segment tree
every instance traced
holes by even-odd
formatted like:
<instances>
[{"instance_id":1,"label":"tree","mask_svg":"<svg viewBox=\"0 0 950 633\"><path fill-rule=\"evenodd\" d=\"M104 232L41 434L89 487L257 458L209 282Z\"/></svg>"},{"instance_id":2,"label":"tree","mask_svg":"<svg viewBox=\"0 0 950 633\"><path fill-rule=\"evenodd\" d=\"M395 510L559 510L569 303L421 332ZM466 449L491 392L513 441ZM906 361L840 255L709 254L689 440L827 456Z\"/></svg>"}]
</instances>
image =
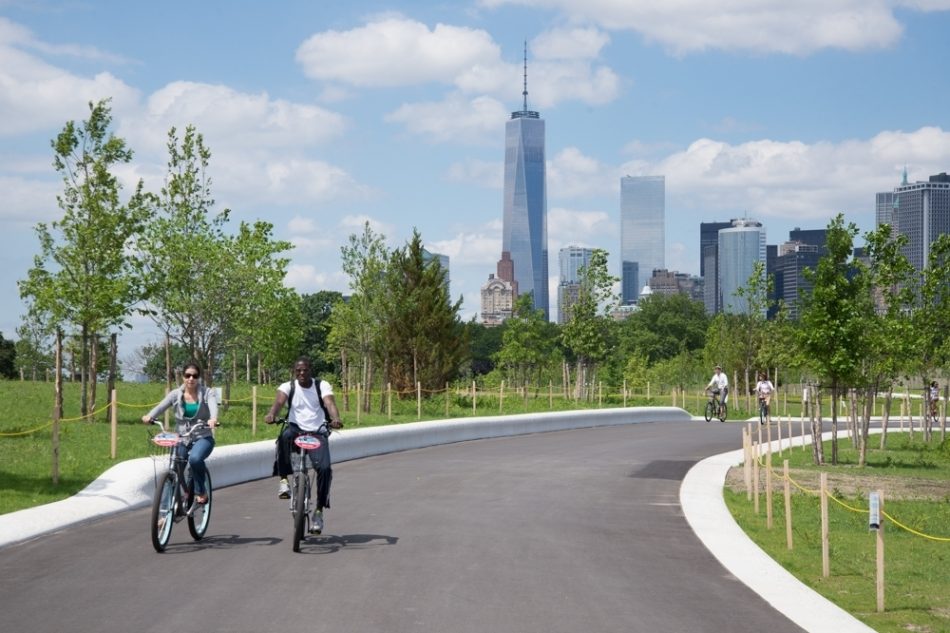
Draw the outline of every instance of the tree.
<instances>
[{"instance_id":1,"label":"tree","mask_svg":"<svg viewBox=\"0 0 950 633\"><path fill-rule=\"evenodd\" d=\"M375 233L366 221L362 235L351 234L347 245L341 247L342 269L349 276L352 293L349 300L337 306L330 316L331 327L328 342L330 348L340 355L342 379L344 387L344 407L348 410L348 385L352 383L350 362L353 363L363 385L373 385L373 354L381 355L384 368L388 365L388 348L382 340L384 317L390 310L385 285L389 256L384 236ZM365 388L364 409L369 411L369 390Z\"/></svg>"},{"instance_id":2,"label":"tree","mask_svg":"<svg viewBox=\"0 0 950 633\"><path fill-rule=\"evenodd\" d=\"M325 375L333 372L335 367L334 358L329 349L328 340L330 329L330 319L332 311L343 302L343 295L335 291L320 291L314 294L309 294L301 296L301 306L304 322L304 336L302 353L307 355L312 359L314 375Z\"/></svg>"},{"instance_id":3,"label":"tree","mask_svg":"<svg viewBox=\"0 0 950 633\"><path fill-rule=\"evenodd\" d=\"M32 308L49 322L76 332L80 339L82 388L81 411L84 416L94 392L88 382L95 372L89 366L91 345L96 336L111 328L126 325L132 307L142 296L139 279L134 273L131 245L133 237L140 233L148 215L141 180L130 199L124 203L120 200L121 185L113 172L116 166L130 162L133 154L123 140L110 133L112 118L108 100L89 105L89 118L80 125L70 120L52 143L55 169L62 177L64 188L57 200L64 216L50 225L41 222L36 226L41 252L36 257L26 279L19 282L20 297L31 302Z\"/></svg>"},{"instance_id":4,"label":"tree","mask_svg":"<svg viewBox=\"0 0 950 633\"><path fill-rule=\"evenodd\" d=\"M619 280L607 273L607 252L602 249L594 249L588 266L584 267L580 270L580 285L577 302L572 306L570 319L563 329L562 334L564 344L575 354L577 365L577 373L575 397L581 399L587 396L586 390L588 379L592 379L596 366L607 358L608 349L609 320L607 316L618 300L613 292L613 285ZM597 312L602 305L603 311Z\"/></svg>"},{"instance_id":5,"label":"tree","mask_svg":"<svg viewBox=\"0 0 950 633\"><path fill-rule=\"evenodd\" d=\"M11 379L17 376L16 367L16 347L14 341L5 339L0 331L0 377Z\"/></svg>"},{"instance_id":6,"label":"tree","mask_svg":"<svg viewBox=\"0 0 950 633\"><path fill-rule=\"evenodd\" d=\"M213 379L215 368L224 351L238 343L254 347L276 362L286 363L300 343L302 329L299 308L283 284L288 260L279 256L292 247L288 242L273 240L271 224L267 222L241 223L235 235L227 235L224 231L230 214L226 209L212 216L214 201L211 194L211 178L206 174L211 154L193 125L188 127L180 140L174 127L169 131L167 145L169 157L166 181L159 195L152 200L156 216L149 224L139 244L142 280L147 289L148 307L146 311L161 329L187 348L191 357L203 366L207 377Z\"/></svg>"},{"instance_id":7,"label":"tree","mask_svg":"<svg viewBox=\"0 0 950 633\"><path fill-rule=\"evenodd\" d=\"M678 293L673 295L655 294L642 298L637 305L638 309L622 322L620 327L621 347L624 357L633 352L645 356L651 364L663 359L672 358L685 351L694 351L703 347L709 321L702 303L691 299L687 295Z\"/></svg>"},{"instance_id":8,"label":"tree","mask_svg":"<svg viewBox=\"0 0 950 633\"><path fill-rule=\"evenodd\" d=\"M507 330L505 324L489 327L477 322L473 319L465 324L468 340L470 341L471 375L476 376L488 374L495 369L495 358L502 348L504 332Z\"/></svg>"},{"instance_id":9,"label":"tree","mask_svg":"<svg viewBox=\"0 0 950 633\"><path fill-rule=\"evenodd\" d=\"M551 361L554 353L554 342L546 333L546 321L543 310L534 308L533 293L526 293L517 297L512 314L504 323L501 348L495 355L495 361L503 370L510 384L527 388L532 378L536 379L536 387L540 387L539 379L542 368Z\"/></svg>"},{"instance_id":10,"label":"tree","mask_svg":"<svg viewBox=\"0 0 950 633\"><path fill-rule=\"evenodd\" d=\"M872 311L867 274L861 274L861 265L851 261L853 240L859 229L852 223L845 225L842 213L838 214L828 225L826 242L827 254L820 259L816 270L806 270L807 279L814 285L811 296L805 298L799 333L799 345L807 363L819 377L823 384L831 387L832 403L832 464L837 464L837 431L838 399L842 388L854 382L859 370L860 357L865 341L863 330L866 326L865 315ZM812 429L815 464L822 464L821 430L816 421Z\"/></svg>"},{"instance_id":11,"label":"tree","mask_svg":"<svg viewBox=\"0 0 950 633\"><path fill-rule=\"evenodd\" d=\"M405 247L392 251L387 272L387 286L388 306L385 339L391 380L398 390L411 390L421 383L422 389L441 390L445 383L456 378L463 360L468 353L468 342L458 314L463 299L451 302L448 292L447 273L435 259L428 261L424 255L421 236L415 229L412 238Z\"/></svg>"}]
</instances>

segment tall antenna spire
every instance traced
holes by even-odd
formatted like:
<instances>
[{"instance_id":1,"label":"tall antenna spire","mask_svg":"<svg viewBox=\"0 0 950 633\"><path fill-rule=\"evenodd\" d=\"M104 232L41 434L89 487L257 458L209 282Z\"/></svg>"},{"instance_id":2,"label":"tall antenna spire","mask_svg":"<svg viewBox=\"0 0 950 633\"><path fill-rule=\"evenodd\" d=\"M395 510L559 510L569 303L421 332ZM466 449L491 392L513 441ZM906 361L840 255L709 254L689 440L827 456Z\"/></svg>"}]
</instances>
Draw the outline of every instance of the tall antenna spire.
<instances>
[{"instance_id":1,"label":"tall antenna spire","mask_svg":"<svg viewBox=\"0 0 950 633\"><path fill-rule=\"evenodd\" d=\"M528 111L527 102L527 97L528 93L527 88L527 43L525 39L524 44L524 64L523 87L523 111Z\"/></svg>"}]
</instances>

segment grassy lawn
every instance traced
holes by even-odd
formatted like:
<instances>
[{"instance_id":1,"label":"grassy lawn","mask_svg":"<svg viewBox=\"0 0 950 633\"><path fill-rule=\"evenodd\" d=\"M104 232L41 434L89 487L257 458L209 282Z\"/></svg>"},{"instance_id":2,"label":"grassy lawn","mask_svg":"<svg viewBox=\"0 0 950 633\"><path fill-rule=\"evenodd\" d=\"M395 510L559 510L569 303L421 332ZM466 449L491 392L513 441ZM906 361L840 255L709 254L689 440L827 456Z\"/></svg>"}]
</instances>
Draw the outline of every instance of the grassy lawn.
<instances>
[{"instance_id":1,"label":"grassy lawn","mask_svg":"<svg viewBox=\"0 0 950 633\"><path fill-rule=\"evenodd\" d=\"M773 529L767 530L764 492L760 497L760 512L756 515L741 483L741 473L731 472L724 494L725 502L740 525L759 546L803 582L880 632L950 632L950 457L950 442L940 442L939 431L930 445L924 443L920 434L890 433L886 450L870 451L868 468L857 468L857 455L849 440L839 441L839 465L822 467L829 475L829 490L841 504L829 499L830 577L822 578L819 497L802 491L793 492L791 504L794 550L787 550L784 500L781 490L781 460L773 456L774 484ZM885 513L919 535L899 527L885 517L885 612L876 613L876 535L868 530L867 497L872 490L883 490ZM809 491L818 490L818 469L811 464L811 452L795 449L790 460L790 477ZM825 446L826 458L830 456L830 443ZM872 446L878 446L878 439L872 435Z\"/></svg>"},{"instance_id":2,"label":"grassy lawn","mask_svg":"<svg viewBox=\"0 0 950 633\"><path fill-rule=\"evenodd\" d=\"M55 501L75 494L118 461L150 455L153 446L148 442L149 432L140 419L164 394L164 385L122 383L117 388L119 405L116 460L111 459L109 411L103 409L109 399L104 386L99 385L95 417L80 419L79 384L64 384L64 419L60 425L59 484L52 484L51 417L54 396L52 383L36 382L0 381L0 401L11 404L0 417L0 514ZM350 411L346 410L343 394L336 395L347 429L424 420L548 411L623 406L623 397L617 394L594 394L591 402L572 403L555 393L550 407L547 388L536 394L530 391L527 399L509 389L501 400L497 390L477 394L474 410L471 394L452 389L448 396L443 392L422 400L421 418L418 413L415 394L392 398L392 418L388 414L387 399L376 393L373 400L374 414L355 413L355 394L351 394ZM229 404L218 415L223 425L216 433L218 446L271 439L276 436L277 429L262 422L272 402L276 386L258 386L256 434L252 428L251 385L239 384L232 387ZM669 406L672 398L667 394L648 398L641 396L628 398L627 406ZM689 405L698 401L691 397Z\"/></svg>"}]
</instances>

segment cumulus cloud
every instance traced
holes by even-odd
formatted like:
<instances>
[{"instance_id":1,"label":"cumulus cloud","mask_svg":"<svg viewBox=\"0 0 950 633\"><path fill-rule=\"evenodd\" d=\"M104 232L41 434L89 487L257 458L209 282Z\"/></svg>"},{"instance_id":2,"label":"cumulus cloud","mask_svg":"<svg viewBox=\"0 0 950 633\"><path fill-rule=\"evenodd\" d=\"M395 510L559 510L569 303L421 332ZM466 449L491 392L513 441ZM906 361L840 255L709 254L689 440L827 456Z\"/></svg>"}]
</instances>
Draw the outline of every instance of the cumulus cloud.
<instances>
[{"instance_id":1,"label":"cumulus cloud","mask_svg":"<svg viewBox=\"0 0 950 633\"><path fill-rule=\"evenodd\" d=\"M503 185L504 171L504 165L501 160L494 162L472 159L450 165L446 173L446 178L451 182L468 183L490 189L501 189Z\"/></svg>"},{"instance_id":2,"label":"cumulus cloud","mask_svg":"<svg viewBox=\"0 0 950 633\"><path fill-rule=\"evenodd\" d=\"M791 141L761 140L735 145L707 139L696 140L687 148L653 164L623 165L622 169L631 175L662 174L666 176L668 194L673 191L680 203L696 208L733 213L744 210L757 217L824 219L840 211L853 212L872 208L874 192L892 190L897 183L902 166L907 163L913 179L925 180L929 175L944 171L950 160L950 132L934 127L925 127L913 132L886 131L866 140L851 140L840 143L821 142L813 144Z\"/></svg>"},{"instance_id":3,"label":"cumulus cloud","mask_svg":"<svg viewBox=\"0 0 950 633\"><path fill-rule=\"evenodd\" d=\"M428 244L426 248L433 252L450 256L450 267L469 265L480 265L490 270L496 264L500 257L502 242L500 226L484 226L472 232L459 232L454 237L444 240L437 240Z\"/></svg>"},{"instance_id":4,"label":"cumulus cloud","mask_svg":"<svg viewBox=\"0 0 950 633\"><path fill-rule=\"evenodd\" d=\"M88 116L88 103L111 97L113 112L121 112L138 104L139 92L110 73L100 72L90 76L81 76L51 65L30 51L52 51L66 55L92 55L91 51L49 45L36 39L28 30L0 16L0 114L0 136L20 135L46 129L51 126L61 126L66 120L79 120Z\"/></svg>"},{"instance_id":5,"label":"cumulus cloud","mask_svg":"<svg viewBox=\"0 0 950 633\"><path fill-rule=\"evenodd\" d=\"M457 94L452 94L440 102L427 102L404 104L395 111L386 116L386 121L401 123L411 132L437 142L497 143L497 139L502 132L504 122L507 117L507 111L501 103L490 97L478 97L468 100Z\"/></svg>"},{"instance_id":6,"label":"cumulus cloud","mask_svg":"<svg viewBox=\"0 0 950 633\"><path fill-rule=\"evenodd\" d=\"M555 207L548 210L548 223L549 253L555 253L565 246L574 245L587 247L604 242L605 238L619 235L619 229L615 222L611 220L611 214L604 211L588 211L559 207Z\"/></svg>"},{"instance_id":7,"label":"cumulus cloud","mask_svg":"<svg viewBox=\"0 0 950 633\"><path fill-rule=\"evenodd\" d=\"M484 119L489 116L503 122L512 107L516 107L522 83L522 63L502 60L500 48L486 31L437 23L432 29L423 23L400 16L384 16L347 31L326 31L311 36L298 48L297 59L308 76L337 86L346 85L361 87L401 87L435 83L450 87L452 92L441 102L408 103L389 115L388 120L405 124L409 130L437 141L458 140L478 142L488 124ZM530 63L529 104L540 109L565 101L575 100L594 105L609 102L617 97L620 81L614 70L593 62L610 37L595 28L555 29L540 35L530 44L535 57Z\"/></svg>"},{"instance_id":8,"label":"cumulus cloud","mask_svg":"<svg viewBox=\"0 0 950 633\"><path fill-rule=\"evenodd\" d=\"M349 290L347 276L340 271L328 271L320 269L311 264L295 264L288 265L287 274L284 281L285 286L295 289L299 294L308 294L323 290L333 290L345 293Z\"/></svg>"},{"instance_id":9,"label":"cumulus cloud","mask_svg":"<svg viewBox=\"0 0 950 633\"><path fill-rule=\"evenodd\" d=\"M434 81L450 84L468 73L477 73L485 66L493 66L500 63L500 50L486 31L437 23L432 29L420 22L397 16L390 16L378 19L358 28L347 31L326 31L310 36L297 50L297 60L309 77L320 80L328 80L360 86L404 86Z\"/></svg>"},{"instance_id":10,"label":"cumulus cloud","mask_svg":"<svg viewBox=\"0 0 950 633\"><path fill-rule=\"evenodd\" d=\"M829 48L853 51L878 49L895 45L905 30L895 14L898 8L926 11L949 10L950 4L945 0L834 0L790 3L779 0L736 0L727 4L690 0L673 3L658 3L647 0L585 0L480 0L480 6L490 8L512 5L558 10L574 22L597 25L606 30L622 30L638 32L649 41L655 41L674 54L682 55L710 49L739 50L802 55Z\"/></svg>"}]
</instances>

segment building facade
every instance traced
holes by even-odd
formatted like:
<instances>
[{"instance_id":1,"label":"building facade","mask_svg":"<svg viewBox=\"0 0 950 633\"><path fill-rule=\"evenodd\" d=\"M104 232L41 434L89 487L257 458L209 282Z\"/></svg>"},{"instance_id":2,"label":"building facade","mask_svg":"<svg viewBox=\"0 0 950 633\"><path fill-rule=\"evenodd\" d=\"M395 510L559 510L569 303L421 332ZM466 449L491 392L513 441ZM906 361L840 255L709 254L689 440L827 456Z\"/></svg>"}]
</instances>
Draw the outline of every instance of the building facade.
<instances>
[{"instance_id":1,"label":"building facade","mask_svg":"<svg viewBox=\"0 0 950 633\"><path fill-rule=\"evenodd\" d=\"M720 230L718 243L719 289L722 312L733 313L748 313L749 307L747 299L737 294L739 290L747 287L748 282L754 271L756 263L761 263L764 284L766 271L766 231L760 222L749 220L736 220L730 228Z\"/></svg>"},{"instance_id":2,"label":"building facade","mask_svg":"<svg viewBox=\"0 0 950 633\"><path fill-rule=\"evenodd\" d=\"M620 213L621 219L621 249L622 275L634 269L627 264L637 263L637 281L621 277L622 302L626 304L635 303L643 287L647 285L651 272L655 269L665 269L665 176L623 176L621 180ZM634 294L629 293L633 288L637 288Z\"/></svg>"},{"instance_id":3,"label":"building facade","mask_svg":"<svg viewBox=\"0 0 950 633\"><path fill-rule=\"evenodd\" d=\"M559 278L557 302L558 310L558 323L563 324L569 322L571 308L578 300L581 278L581 269L589 266L593 253L593 249L574 246L563 247L559 252Z\"/></svg>"},{"instance_id":4,"label":"building facade","mask_svg":"<svg viewBox=\"0 0 950 633\"><path fill-rule=\"evenodd\" d=\"M703 300L706 313L711 315L717 313L721 307L717 300L719 296L718 287L718 232L722 229L731 228L733 220L728 221L706 222L700 223L700 275L703 279L703 289L704 293Z\"/></svg>"},{"instance_id":5,"label":"building facade","mask_svg":"<svg viewBox=\"0 0 950 633\"><path fill-rule=\"evenodd\" d=\"M950 176L946 173L930 176L928 181L902 184L894 190L895 199L893 217L893 223L897 232L907 236L908 240L903 252L915 269L921 271L927 266L930 254L930 245L939 235L950 232Z\"/></svg>"},{"instance_id":6,"label":"building facade","mask_svg":"<svg viewBox=\"0 0 950 633\"><path fill-rule=\"evenodd\" d=\"M510 282L497 278L494 274L490 274L487 283L481 286L481 306L480 314L482 323L487 326L496 326L501 324L506 320L511 317L516 296Z\"/></svg>"},{"instance_id":7,"label":"building facade","mask_svg":"<svg viewBox=\"0 0 950 633\"><path fill-rule=\"evenodd\" d=\"M503 252L509 253L514 267L514 277L520 294L533 293L534 308L543 310L546 319L550 319L548 288L547 205L546 192L545 123L538 112L529 111L527 105L527 88L525 82L523 110L512 113L506 125L503 207Z\"/></svg>"}]
</instances>

